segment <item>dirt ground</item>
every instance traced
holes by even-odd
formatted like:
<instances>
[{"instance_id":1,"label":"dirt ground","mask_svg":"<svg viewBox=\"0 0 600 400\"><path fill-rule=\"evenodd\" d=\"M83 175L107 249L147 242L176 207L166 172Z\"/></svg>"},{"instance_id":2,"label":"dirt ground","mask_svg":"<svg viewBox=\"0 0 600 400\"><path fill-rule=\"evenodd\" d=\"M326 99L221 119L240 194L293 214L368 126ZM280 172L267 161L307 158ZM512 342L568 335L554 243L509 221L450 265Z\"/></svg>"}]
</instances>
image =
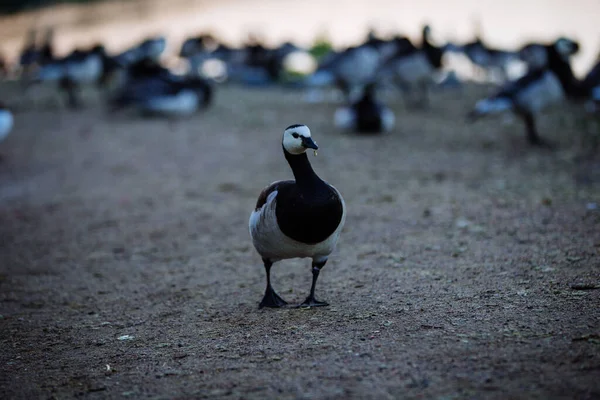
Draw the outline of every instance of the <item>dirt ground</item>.
<instances>
[{"instance_id":1,"label":"dirt ground","mask_svg":"<svg viewBox=\"0 0 600 400\"><path fill-rule=\"evenodd\" d=\"M580 159L582 125L574 122L569 110L557 109L539 121L544 135L560 144L557 152L528 149L519 123L495 119L465 126L464 114L485 88L436 94L429 111L407 111L399 100L390 103L397 116L397 129L385 137L362 137L338 133L332 126L333 104L309 105L295 91L220 88L214 108L187 120L170 121L109 114L93 105L79 112L20 108L14 133L0 145L0 351L0 396L4 399L87 398L364 399L600 399L600 162ZM263 266L250 241L246 222L261 189L272 181L293 177L280 151L282 130L292 123L307 123L322 150L310 160L318 174L342 191L349 213L338 248L321 274L316 296L332 305L319 309L257 309L265 287ZM288 302L301 302L309 291L311 275L308 260L287 260L274 265L273 286Z\"/></svg>"}]
</instances>

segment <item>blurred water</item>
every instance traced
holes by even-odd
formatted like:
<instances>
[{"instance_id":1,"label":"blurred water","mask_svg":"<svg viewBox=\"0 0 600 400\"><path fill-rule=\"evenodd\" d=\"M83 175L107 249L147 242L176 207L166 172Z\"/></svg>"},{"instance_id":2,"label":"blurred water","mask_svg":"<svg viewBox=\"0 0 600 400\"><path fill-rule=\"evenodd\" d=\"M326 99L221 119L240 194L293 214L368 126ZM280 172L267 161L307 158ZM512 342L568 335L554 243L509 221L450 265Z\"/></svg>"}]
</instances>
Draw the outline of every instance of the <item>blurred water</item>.
<instances>
[{"instance_id":1,"label":"blurred water","mask_svg":"<svg viewBox=\"0 0 600 400\"><path fill-rule=\"evenodd\" d=\"M447 40L460 42L472 39L478 22L481 26L483 38L491 45L501 47L514 47L529 40L550 40L559 35L566 35L578 39L582 45L582 53L574 59L575 71L581 75L593 62L600 51L600 1L596 0L494 0L456 0L452 1L426 0L413 1L401 0L193 0L131 0L82 6L64 5L7 18L0 18L0 47L12 57L16 54L22 43L26 31L31 25L46 26L58 23L56 38L58 51L65 53L75 46L86 46L98 41L106 43L109 49L116 51L134 43L147 35L166 34L171 42L170 50L175 52L185 36L207 30L234 44L239 42L249 32L258 32L270 43L293 40L301 44L309 44L318 34L326 32L336 45L352 44L362 39L371 25L381 34L401 32L417 39L423 22L433 26L433 36L441 43Z\"/></svg>"}]
</instances>

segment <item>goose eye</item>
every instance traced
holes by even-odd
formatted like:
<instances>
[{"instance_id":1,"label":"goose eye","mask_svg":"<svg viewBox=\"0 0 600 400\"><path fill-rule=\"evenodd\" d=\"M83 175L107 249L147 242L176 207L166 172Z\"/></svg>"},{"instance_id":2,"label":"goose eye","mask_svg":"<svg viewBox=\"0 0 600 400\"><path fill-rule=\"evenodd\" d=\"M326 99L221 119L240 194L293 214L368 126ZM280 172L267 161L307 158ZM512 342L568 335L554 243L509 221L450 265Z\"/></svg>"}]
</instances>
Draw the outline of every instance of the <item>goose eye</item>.
<instances>
[{"instance_id":1,"label":"goose eye","mask_svg":"<svg viewBox=\"0 0 600 400\"><path fill-rule=\"evenodd\" d=\"M299 134L294 132L292 135L294 139L295 137L296 139L299 138Z\"/></svg>"}]
</instances>

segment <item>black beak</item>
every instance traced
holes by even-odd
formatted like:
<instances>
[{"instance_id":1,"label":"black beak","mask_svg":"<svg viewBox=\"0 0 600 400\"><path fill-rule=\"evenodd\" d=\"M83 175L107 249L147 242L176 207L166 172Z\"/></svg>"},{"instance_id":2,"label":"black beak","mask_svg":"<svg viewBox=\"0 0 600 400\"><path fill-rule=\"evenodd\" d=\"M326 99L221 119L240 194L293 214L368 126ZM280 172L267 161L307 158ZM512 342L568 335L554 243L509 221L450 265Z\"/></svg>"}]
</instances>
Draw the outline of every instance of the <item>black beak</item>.
<instances>
[{"instance_id":1,"label":"black beak","mask_svg":"<svg viewBox=\"0 0 600 400\"><path fill-rule=\"evenodd\" d=\"M318 145L309 137L304 137L303 135L302 140L302 144L305 148L309 149L308 148L317 150L318 149Z\"/></svg>"}]
</instances>

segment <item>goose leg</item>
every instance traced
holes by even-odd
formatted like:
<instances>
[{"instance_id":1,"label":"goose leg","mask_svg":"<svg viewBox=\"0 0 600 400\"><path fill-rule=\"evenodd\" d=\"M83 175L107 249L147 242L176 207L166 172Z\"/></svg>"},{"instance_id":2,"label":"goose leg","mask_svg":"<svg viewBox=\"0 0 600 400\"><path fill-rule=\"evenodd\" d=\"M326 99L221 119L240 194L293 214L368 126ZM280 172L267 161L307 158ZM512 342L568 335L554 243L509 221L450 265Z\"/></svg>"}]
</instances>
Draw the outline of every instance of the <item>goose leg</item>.
<instances>
[{"instance_id":1,"label":"goose leg","mask_svg":"<svg viewBox=\"0 0 600 400\"><path fill-rule=\"evenodd\" d=\"M60 87L65 91L67 96L68 106L72 109L76 109L80 107L79 99L77 93L78 87L76 83L72 80L68 78L64 78L60 83Z\"/></svg>"},{"instance_id":2,"label":"goose leg","mask_svg":"<svg viewBox=\"0 0 600 400\"><path fill-rule=\"evenodd\" d=\"M329 304L325 302L316 300L314 296L316 283L320 272L320 269L324 267L327 260L318 263L313 261L312 266L312 273L313 275L311 288L309 296L306 299L299 307L311 307L328 306Z\"/></svg>"},{"instance_id":3,"label":"goose leg","mask_svg":"<svg viewBox=\"0 0 600 400\"><path fill-rule=\"evenodd\" d=\"M548 148L550 149L554 147L552 144L542 139L538 134L533 114L529 113L530 112L526 112L521 114L521 116L525 122L526 128L527 139L530 145L541 147Z\"/></svg>"},{"instance_id":4,"label":"goose leg","mask_svg":"<svg viewBox=\"0 0 600 400\"><path fill-rule=\"evenodd\" d=\"M273 289L271 285L270 278L270 270L273 264L270 259L263 258L263 261L266 273L267 280L267 284L264 296L262 300L259 305L259 308L267 307L276 308L282 307L289 304L281 298Z\"/></svg>"}]
</instances>

